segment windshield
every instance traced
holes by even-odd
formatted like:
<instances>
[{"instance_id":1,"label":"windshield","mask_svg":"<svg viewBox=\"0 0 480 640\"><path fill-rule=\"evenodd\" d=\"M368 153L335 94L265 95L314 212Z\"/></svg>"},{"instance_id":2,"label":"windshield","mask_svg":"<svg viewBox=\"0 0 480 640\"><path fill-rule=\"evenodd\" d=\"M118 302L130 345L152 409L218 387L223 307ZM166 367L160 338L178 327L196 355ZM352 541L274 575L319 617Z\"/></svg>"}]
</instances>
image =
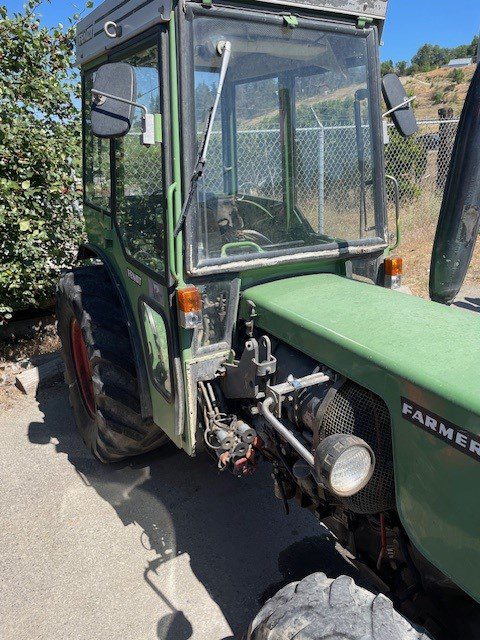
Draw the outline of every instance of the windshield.
<instances>
[{"instance_id":1,"label":"windshield","mask_svg":"<svg viewBox=\"0 0 480 640\"><path fill-rule=\"evenodd\" d=\"M206 119L217 89L221 61L217 51L218 43L227 40L231 43L231 57L214 125L204 173L197 187L195 219L192 220L193 238L193 261L197 265L292 252L318 251L336 244L344 247L359 240L383 236L383 214L379 209L376 186L367 55L367 40L361 30L358 35L291 26L286 23L262 23L218 17L196 17L193 23L195 111L197 138L201 139Z\"/></svg>"}]
</instances>

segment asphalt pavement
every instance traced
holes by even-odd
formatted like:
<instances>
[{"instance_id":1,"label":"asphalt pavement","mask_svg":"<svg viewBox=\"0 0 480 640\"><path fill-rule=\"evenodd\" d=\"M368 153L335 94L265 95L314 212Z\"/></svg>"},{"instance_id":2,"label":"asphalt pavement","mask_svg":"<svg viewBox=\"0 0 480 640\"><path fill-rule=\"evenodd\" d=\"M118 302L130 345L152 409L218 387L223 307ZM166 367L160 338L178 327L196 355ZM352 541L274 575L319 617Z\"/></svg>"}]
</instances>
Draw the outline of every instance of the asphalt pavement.
<instances>
[{"instance_id":1,"label":"asphalt pavement","mask_svg":"<svg viewBox=\"0 0 480 640\"><path fill-rule=\"evenodd\" d=\"M356 576L356 571L336 550L334 538L312 515L293 504L290 516L284 516L282 504L274 497L267 464L250 478L240 479L218 471L210 458L201 456L194 460L171 446L121 465L103 466L89 456L75 428L63 383L42 391L37 399L20 396L13 409L0 411L0 637L4 640L188 640L214 640L241 639L248 623L266 599L286 583L322 569L330 576L346 573Z\"/></svg>"}]
</instances>

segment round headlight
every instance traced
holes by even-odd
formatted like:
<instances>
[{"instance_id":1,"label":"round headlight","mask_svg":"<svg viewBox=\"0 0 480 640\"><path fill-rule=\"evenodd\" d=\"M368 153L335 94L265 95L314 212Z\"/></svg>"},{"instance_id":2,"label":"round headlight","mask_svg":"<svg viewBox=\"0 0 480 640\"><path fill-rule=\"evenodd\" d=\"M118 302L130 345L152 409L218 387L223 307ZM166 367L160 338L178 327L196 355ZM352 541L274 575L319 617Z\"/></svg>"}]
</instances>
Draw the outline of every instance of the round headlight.
<instances>
[{"instance_id":1,"label":"round headlight","mask_svg":"<svg viewBox=\"0 0 480 640\"><path fill-rule=\"evenodd\" d=\"M318 475L328 490L341 497L348 497L357 493L364 488L372 476L375 466L375 457L373 451L365 441L355 436L344 434L334 434L324 439L317 448L315 458L315 466Z\"/></svg>"}]
</instances>

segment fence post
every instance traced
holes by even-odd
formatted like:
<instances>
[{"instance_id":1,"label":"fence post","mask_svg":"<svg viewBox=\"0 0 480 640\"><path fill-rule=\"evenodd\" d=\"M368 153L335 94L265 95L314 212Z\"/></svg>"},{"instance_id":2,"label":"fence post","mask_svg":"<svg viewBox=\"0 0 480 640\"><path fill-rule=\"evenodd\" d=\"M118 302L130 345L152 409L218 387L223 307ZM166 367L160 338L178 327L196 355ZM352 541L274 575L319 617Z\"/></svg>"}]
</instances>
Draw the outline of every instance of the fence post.
<instances>
[{"instance_id":1,"label":"fence post","mask_svg":"<svg viewBox=\"0 0 480 640\"><path fill-rule=\"evenodd\" d=\"M439 143L437 161L437 179L436 183L438 188L443 190L445 188L456 131L456 124L451 122L454 116L453 108L442 108L438 110L439 120Z\"/></svg>"},{"instance_id":2,"label":"fence post","mask_svg":"<svg viewBox=\"0 0 480 640\"><path fill-rule=\"evenodd\" d=\"M323 234L324 232L324 175L325 155L324 151L325 137L324 126L318 121L319 128L318 131L318 233Z\"/></svg>"}]
</instances>

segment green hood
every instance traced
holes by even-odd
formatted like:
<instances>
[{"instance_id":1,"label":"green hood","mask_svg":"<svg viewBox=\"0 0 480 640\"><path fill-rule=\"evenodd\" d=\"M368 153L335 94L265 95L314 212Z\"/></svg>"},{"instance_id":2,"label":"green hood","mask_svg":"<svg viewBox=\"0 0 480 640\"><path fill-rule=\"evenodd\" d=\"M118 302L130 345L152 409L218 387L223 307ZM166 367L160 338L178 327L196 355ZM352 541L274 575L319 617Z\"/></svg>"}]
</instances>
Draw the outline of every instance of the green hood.
<instances>
[{"instance_id":1,"label":"green hood","mask_svg":"<svg viewBox=\"0 0 480 640\"><path fill-rule=\"evenodd\" d=\"M247 314L246 300L251 300L256 306L255 325L371 390L385 400L391 414L397 503L399 514L413 542L428 559L474 597L480 601L480 510L477 505L480 480L480 457L468 449L480 442L480 315L330 274L317 274L296 277L254 286L244 291L242 311ZM411 419L417 405L422 408L415 425ZM441 439L437 427L431 428L432 421L450 437ZM414 407L408 416L405 402Z\"/></svg>"},{"instance_id":2,"label":"green hood","mask_svg":"<svg viewBox=\"0 0 480 640\"><path fill-rule=\"evenodd\" d=\"M365 378L371 366L383 370L442 396L480 414L480 315L470 313L397 292L330 274L320 274L290 278L253 287L244 292L244 297L256 304L258 316L255 324L321 362L325 363L361 384L367 386Z\"/></svg>"}]
</instances>

